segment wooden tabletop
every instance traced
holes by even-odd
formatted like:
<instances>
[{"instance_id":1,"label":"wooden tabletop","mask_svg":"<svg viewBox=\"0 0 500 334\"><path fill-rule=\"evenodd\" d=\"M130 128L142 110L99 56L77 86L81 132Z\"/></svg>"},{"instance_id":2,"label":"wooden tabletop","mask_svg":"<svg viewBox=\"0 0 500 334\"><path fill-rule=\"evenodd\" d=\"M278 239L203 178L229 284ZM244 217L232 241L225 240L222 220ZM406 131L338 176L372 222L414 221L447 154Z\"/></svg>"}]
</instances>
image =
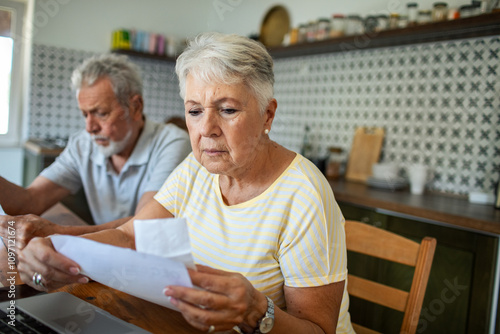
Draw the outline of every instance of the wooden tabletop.
<instances>
[{"instance_id":1,"label":"wooden tabletop","mask_svg":"<svg viewBox=\"0 0 500 334\"><path fill-rule=\"evenodd\" d=\"M112 314L117 317L153 333L166 333L187 334L206 333L196 329L187 323L180 312L146 301L106 286L96 282L91 282L87 284L77 284L69 285L59 290L68 292Z\"/></svg>"},{"instance_id":2,"label":"wooden tabletop","mask_svg":"<svg viewBox=\"0 0 500 334\"><path fill-rule=\"evenodd\" d=\"M124 320L153 333L165 333L188 334L206 333L196 329L187 323L180 312L149 302L96 282L91 282L87 284L77 284L69 285L58 290L68 292ZM12 298L10 292L15 291L15 298L22 298L31 296L39 292L24 284L19 277L17 267L12 267L8 260L7 248L0 244L0 301L4 301ZM51 221L67 225L79 225L84 223L70 211L59 204L46 212L43 216ZM235 333L233 330L225 333ZM9 279L15 277L14 281Z\"/></svg>"},{"instance_id":3,"label":"wooden tabletop","mask_svg":"<svg viewBox=\"0 0 500 334\"><path fill-rule=\"evenodd\" d=\"M386 210L401 214L447 224L460 228L464 228L479 232L500 235L500 210L496 209L491 205L474 204L469 202L467 198L449 195L426 192L421 195L414 195L410 193L408 189L396 190L390 190L372 188L363 183L351 182L343 180L330 181L335 197L339 203L353 204L370 208Z\"/></svg>"}]
</instances>

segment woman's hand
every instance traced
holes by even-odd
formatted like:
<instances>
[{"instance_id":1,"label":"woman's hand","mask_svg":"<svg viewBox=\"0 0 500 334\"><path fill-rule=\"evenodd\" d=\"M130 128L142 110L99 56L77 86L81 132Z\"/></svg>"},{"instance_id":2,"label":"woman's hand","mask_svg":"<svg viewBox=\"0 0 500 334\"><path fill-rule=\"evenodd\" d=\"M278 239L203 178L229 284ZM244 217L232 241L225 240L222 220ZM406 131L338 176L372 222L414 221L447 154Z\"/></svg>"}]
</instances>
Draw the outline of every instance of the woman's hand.
<instances>
[{"instance_id":1,"label":"woman's hand","mask_svg":"<svg viewBox=\"0 0 500 334\"><path fill-rule=\"evenodd\" d=\"M80 269L77 263L59 253L55 250L51 241L49 238L33 238L23 250L18 253L18 271L23 282L40 291L48 291L56 289L68 284L77 283L86 283L89 281L87 277L80 274Z\"/></svg>"},{"instance_id":2,"label":"woman's hand","mask_svg":"<svg viewBox=\"0 0 500 334\"><path fill-rule=\"evenodd\" d=\"M186 320L193 326L201 330L210 330L221 331L230 330L235 326L239 326L246 331L252 331L257 325L258 320L264 315L267 309L267 301L265 296L253 287L251 283L241 274L222 271L204 266L198 265L197 271L189 270L190 277L194 285L203 289L190 288L179 286L168 286L165 290L165 295L171 298L171 302L180 310Z\"/></svg>"}]
</instances>

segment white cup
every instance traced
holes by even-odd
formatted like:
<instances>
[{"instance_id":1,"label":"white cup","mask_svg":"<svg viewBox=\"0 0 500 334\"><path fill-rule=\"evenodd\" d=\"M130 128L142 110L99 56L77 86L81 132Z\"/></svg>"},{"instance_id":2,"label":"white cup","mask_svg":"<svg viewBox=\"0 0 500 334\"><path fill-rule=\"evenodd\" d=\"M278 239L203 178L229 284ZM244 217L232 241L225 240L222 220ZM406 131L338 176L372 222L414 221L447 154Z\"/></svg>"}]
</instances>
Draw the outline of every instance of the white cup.
<instances>
[{"instance_id":1,"label":"white cup","mask_svg":"<svg viewBox=\"0 0 500 334\"><path fill-rule=\"evenodd\" d=\"M429 171L428 167L422 164L415 164L408 167L408 172L410 183L410 190L412 194L419 195L423 193L426 183L430 181L432 177L431 173Z\"/></svg>"}]
</instances>

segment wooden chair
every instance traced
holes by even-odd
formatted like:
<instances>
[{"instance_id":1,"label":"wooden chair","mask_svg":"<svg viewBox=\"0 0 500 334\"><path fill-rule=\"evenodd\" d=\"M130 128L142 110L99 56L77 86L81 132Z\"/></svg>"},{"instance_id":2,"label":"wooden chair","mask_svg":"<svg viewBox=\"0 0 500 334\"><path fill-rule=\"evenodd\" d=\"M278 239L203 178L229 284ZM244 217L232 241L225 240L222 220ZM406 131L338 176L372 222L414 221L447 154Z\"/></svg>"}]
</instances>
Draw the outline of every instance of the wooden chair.
<instances>
[{"instance_id":1,"label":"wooden chair","mask_svg":"<svg viewBox=\"0 0 500 334\"><path fill-rule=\"evenodd\" d=\"M355 221L346 221L345 227L346 231L346 240L347 250L382 259L407 265L415 268L411 287L409 292L398 289L349 274L347 287L349 295L397 310L404 313L400 333L409 334L414 334L416 331L432 263L436 246L436 238L426 237L419 243L396 234L367 224ZM353 324L355 331L359 334L368 333L372 334L377 332L362 326Z\"/></svg>"}]
</instances>

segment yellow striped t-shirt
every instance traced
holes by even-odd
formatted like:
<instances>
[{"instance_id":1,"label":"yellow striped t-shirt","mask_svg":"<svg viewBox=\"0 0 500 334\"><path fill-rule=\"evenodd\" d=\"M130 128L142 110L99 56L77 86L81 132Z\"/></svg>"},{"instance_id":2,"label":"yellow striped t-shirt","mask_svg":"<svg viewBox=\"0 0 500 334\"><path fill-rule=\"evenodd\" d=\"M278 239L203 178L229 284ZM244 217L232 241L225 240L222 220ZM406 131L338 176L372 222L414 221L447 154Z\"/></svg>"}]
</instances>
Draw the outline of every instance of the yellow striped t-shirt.
<instances>
[{"instance_id":1,"label":"yellow striped t-shirt","mask_svg":"<svg viewBox=\"0 0 500 334\"><path fill-rule=\"evenodd\" d=\"M319 170L308 160L298 154L287 169L282 174L265 192L246 202L229 206L224 203L220 191L218 175L210 173L200 165L191 153L169 177L158 193L154 198L175 216L187 219L193 255L197 263L228 271L241 273L261 292L273 299L276 305L282 308L286 307L283 286L298 287L320 286L347 279L347 264L345 242L344 219L333 195L331 187ZM345 289L337 329L338 334L352 332L348 310L348 296Z\"/></svg>"}]
</instances>

